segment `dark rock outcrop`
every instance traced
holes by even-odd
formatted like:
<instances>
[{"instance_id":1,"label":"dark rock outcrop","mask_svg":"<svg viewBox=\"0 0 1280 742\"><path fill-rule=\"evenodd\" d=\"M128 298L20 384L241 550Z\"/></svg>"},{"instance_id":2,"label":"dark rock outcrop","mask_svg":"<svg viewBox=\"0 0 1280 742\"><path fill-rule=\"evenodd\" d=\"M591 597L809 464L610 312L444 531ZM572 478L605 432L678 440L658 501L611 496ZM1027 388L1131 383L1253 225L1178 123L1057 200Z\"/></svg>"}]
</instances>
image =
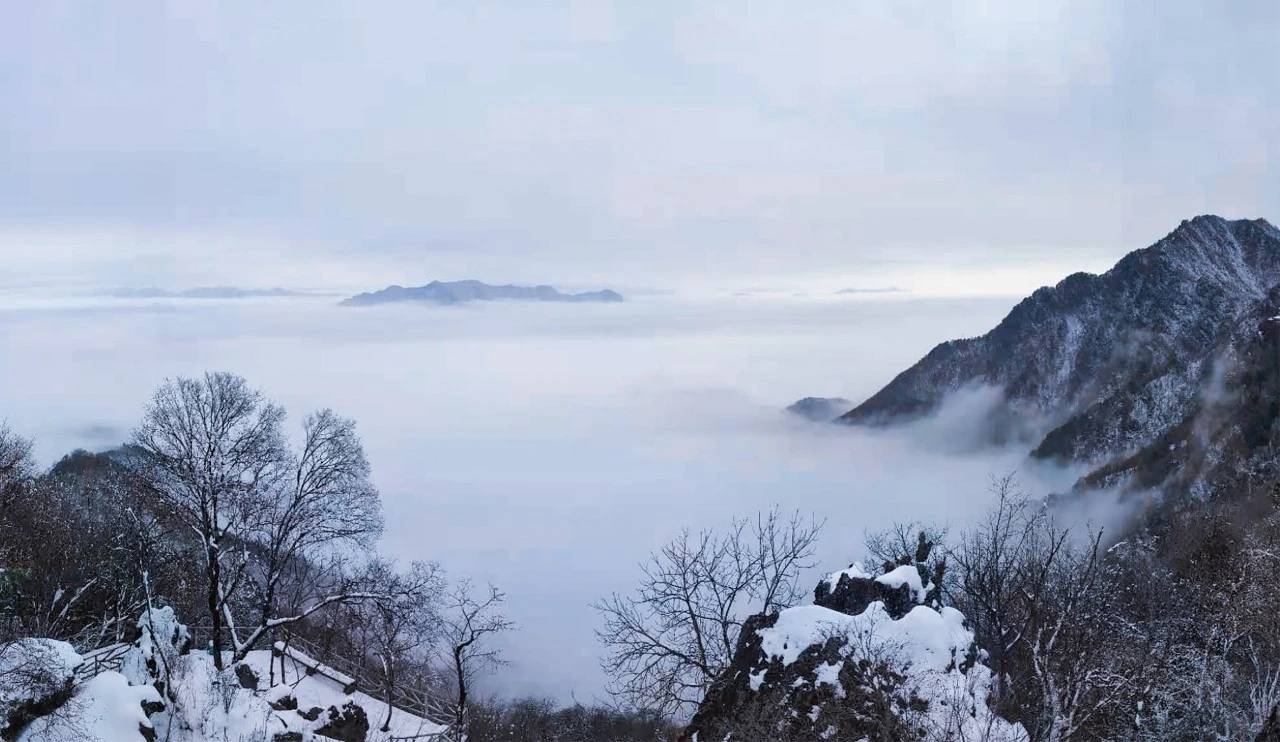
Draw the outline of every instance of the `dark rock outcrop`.
<instances>
[{"instance_id":1,"label":"dark rock outcrop","mask_svg":"<svg viewBox=\"0 0 1280 742\"><path fill-rule=\"evenodd\" d=\"M235 666L234 671L240 687L249 690L258 690L260 681L257 672L251 667L244 663L240 663Z\"/></svg>"},{"instance_id":2,"label":"dark rock outcrop","mask_svg":"<svg viewBox=\"0 0 1280 742\"><path fill-rule=\"evenodd\" d=\"M327 723L315 730L316 734L344 742L365 742L370 726L366 713L363 708L353 702L349 701L340 708L329 707Z\"/></svg>"},{"instance_id":3,"label":"dark rock outcrop","mask_svg":"<svg viewBox=\"0 0 1280 742\"><path fill-rule=\"evenodd\" d=\"M272 708L279 711L290 710L296 710L298 707L298 700L292 695L284 695L270 703ZM318 718L318 709L317 716Z\"/></svg>"},{"instance_id":4,"label":"dark rock outcrop","mask_svg":"<svg viewBox=\"0 0 1280 742\"><path fill-rule=\"evenodd\" d=\"M826 580L821 581L815 589L814 604L848 615L856 615L862 612L873 602L880 601L892 618L901 618L917 604L910 588L906 584L893 587L871 579L855 576L842 571L834 584Z\"/></svg>"}]
</instances>

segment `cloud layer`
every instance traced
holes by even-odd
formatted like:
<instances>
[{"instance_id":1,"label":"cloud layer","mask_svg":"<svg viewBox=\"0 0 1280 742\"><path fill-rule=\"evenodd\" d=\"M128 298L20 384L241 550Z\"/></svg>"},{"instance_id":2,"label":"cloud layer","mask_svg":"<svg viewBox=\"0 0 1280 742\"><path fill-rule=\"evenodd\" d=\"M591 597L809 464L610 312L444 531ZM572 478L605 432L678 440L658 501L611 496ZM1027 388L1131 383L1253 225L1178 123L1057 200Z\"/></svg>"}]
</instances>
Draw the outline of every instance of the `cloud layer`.
<instances>
[{"instance_id":1,"label":"cloud layer","mask_svg":"<svg viewBox=\"0 0 1280 742\"><path fill-rule=\"evenodd\" d=\"M316 297L208 301L95 299L0 309L8 345L0 358L0 414L14 429L36 437L36 451L46 465L73 447L101 448L126 435L154 387L166 376L225 368L240 373L288 408L295 422L311 410L326 405L358 420L388 512L384 547L402 559L439 559L451 573L493 581L510 593L512 615L522 627L508 648L513 664L488 684L493 691L591 698L601 691L591 600L634 584L636 563L684 527L712 527L777 503L828 518L820 567L837 568L858 556L864 531L915 518L960 526L986 503L988 476L1020 469L1028 485L1042 492L1067 485L1071 473L1029 468L1020 451L976 447L973 422L992 400L982 392L969 395L933 419L904 430L878 434L805 422L781 408L806 393L830 393L860 400L942 338L979 333L1008 309L1006 301L925 302L724 298L710 303L646 297L615 305L484 304L449 307L342 308Z\"/></svg>"}]
</instances>

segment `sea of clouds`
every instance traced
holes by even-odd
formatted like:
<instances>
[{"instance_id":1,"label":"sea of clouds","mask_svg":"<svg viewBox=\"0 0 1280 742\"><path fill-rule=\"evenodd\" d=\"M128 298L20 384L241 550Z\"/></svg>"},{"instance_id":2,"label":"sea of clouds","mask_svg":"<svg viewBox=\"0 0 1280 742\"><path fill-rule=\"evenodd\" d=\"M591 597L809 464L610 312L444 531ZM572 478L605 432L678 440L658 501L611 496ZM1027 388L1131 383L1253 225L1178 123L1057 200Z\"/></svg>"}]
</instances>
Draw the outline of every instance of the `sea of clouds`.
<instances>
[{"instance_id":1,"label":"sea of clouds","mask_svg":"<svg viewBox=\"0 0 1280 742\"><path fill-rule=\"evenodd\" d=\"M618 305L497 304L339 308L334 297L286 297L233 300L125 299L10 295L0 305L0 419L35 441L37 454L46 466L72 448L107 448L125 440L154 387L167 377L220 369L238 372L288 408L295 425L307 411L326 405L358 420L384 501L387 527L382 546L399 559L437 559L451 574L492 582L508 593L510 614L521 630L507 640L508 665L486 683L492 692L590 700L603 694L591 601L634 584L639 560L684 528L709 528L776 504L827 519L817 570L837 569L860 556L863 533L900 521L923 520L958 529L977 516L989 500L989 478L1016 470L1025 489L1041 495L1067 487L1076 472L1031 465L1022 446L995 447L975 441L976 420L993 399L981 391L958 398L929 420L881 432L811 423L782 412L785 405L807 394L864 399L941 340L984 333L1011 307L1008 299L920 300L897 296L808 298L728 295L699 299L647 295Z\"/></svg>"}]
</instances>

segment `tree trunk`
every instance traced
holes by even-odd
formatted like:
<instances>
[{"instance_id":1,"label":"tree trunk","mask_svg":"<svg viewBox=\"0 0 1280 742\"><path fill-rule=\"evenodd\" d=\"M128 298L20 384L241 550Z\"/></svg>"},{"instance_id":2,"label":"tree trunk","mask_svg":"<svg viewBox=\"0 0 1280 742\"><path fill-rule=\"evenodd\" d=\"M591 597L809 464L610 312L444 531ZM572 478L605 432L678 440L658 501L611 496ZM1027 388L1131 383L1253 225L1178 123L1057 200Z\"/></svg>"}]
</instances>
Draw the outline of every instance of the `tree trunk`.
<instances>
[{"instance_id":1,"label":"tree trunk","mask_svg":"<svg viewBox=\"0 0 1280 742\"><path fill-rule=\"evenodd\" d=\"M384 678L385 702L387 706L387 714L380 731L386 732L390 732L390 723L393 712L392 701L393 690L395 683L394 671L388 667L384 674Z\"/></svg>"},{"instance_id":2,"label":"tree trunk","mask_svg":"<svg viewBox=\"0 0 1280 742\"><path fill-rule=\"evenodd\" d=\"M458 686L458 697L455 723L461 739L465 737L466 729L465 730L467 694L464 666L461 649L454 649L455 668Z\"/></svg>"},{"instance_id":3,"label":"tree trunk","mask_svg":"<svg viewBox=\"0 0 1280 742\"><path fill-rule=\"evenodd\" d=\"M215 668L220 671L224 669L223 663L221 634L222 620L220 612L219 597L220 576L219 563L219 557L216 547L207 544L208 606L211 623L211 644Z\"/></svg>"}]
</instances>

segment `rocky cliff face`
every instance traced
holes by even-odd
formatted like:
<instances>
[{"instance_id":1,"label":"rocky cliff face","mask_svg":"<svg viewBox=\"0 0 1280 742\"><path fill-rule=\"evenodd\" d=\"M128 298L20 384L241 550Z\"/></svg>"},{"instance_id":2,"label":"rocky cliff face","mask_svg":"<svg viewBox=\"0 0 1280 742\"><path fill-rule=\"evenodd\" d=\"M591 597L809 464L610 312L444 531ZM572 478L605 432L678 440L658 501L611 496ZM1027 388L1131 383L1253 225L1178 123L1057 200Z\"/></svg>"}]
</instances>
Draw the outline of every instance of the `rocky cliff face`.
<instances>
[{"instance_id":1,"label":"rocky cliff face","mask_svg":"<svg viewBox=\"0 0 1280 742\"><path fill-rule=\"evenodd\" d=\"M1280 419L1280 286L1272 289L1266 298L1237 320L1229 332L1207 351L1203 377L1183 417L1167 428L1148 445L1127 456L1119 457L1094 471L1081 482L1089 487L1128 486L1142 488L1159 486L1169 491L1206 497L1220 490L1236 490L1254 483L1274 481L1280 473L1280 438L1277 424Z\"/></svg>"},{"instance_id":2,"label":"rocky cliff face","mask_svg":"<svg viewBox=\"0 0 1280 742\"><path fill-rule=\"evenodd\" d=\"M1280 231L1263 219L1230 221L1214 216L1201 216L1185 222L1154 245L1131 253L1104 275L1075 274L1022 300L998 326L982 337L944 342L865 402L838 419L842 423L885 424L931 413L947 395L970 386L991 386L1001 390L1010 409L1039 425L1029 448L1035 457L1088 462L1099 468L1087 483L1115 482L1128 477L1148 483L1173 476L1148 459L1160 457L1150 449L1184 427L1204 435L1206 414L1219 419L1224 413L1217 390L1224 380L1237 396L1251 394L1241 387L1267 376L1259 367L1251 377L1244 366L1257 366L1271 347L1271 330L1258 324L1276 312L1272 290L1280 281ZM1201 440L1207 460L1194 468L1197 478L1224 448L1256 445L1256 436L1242 434L1235 443ZM1220 419L1209 432L1214 436L1228 435L1230 426Z\"/></svg>"},{"instance_id":3,"label":"rocky cliff face","mask_svg":"<svg viewBox=\"0 0 1280 742\"><path fill-rule=\"evenodd\" d=\"M929 553L926 547L921 559L891 566L875 577L858 565L824 578L815 590L815 604L752 617L744 623L730 668L711 688L685 733L684 740L797 740L858 739L903 742L910 740L980 739L1010 742L1027 739L1024 730L995 716L987 706L990 672L982 663L962 614L939 603L937 591L941 573L924 565Z\"/></svg>"}]
</instances>

